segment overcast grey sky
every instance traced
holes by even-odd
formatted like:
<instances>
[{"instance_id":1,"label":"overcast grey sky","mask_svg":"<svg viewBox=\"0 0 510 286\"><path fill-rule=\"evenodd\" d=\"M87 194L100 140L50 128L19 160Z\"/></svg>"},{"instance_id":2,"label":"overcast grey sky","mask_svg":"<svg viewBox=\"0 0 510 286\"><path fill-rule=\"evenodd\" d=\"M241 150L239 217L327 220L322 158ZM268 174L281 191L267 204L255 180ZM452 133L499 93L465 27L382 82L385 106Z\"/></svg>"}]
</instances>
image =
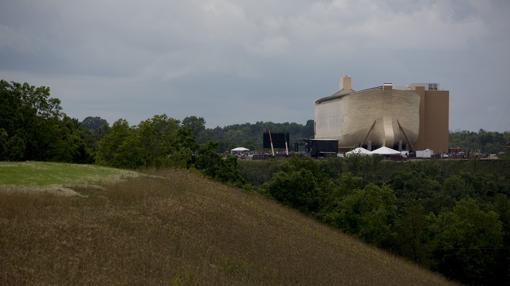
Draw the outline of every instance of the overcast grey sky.
<instances>
[{"instance_id":1,"label":"overcast grey sky","mask_svg":"<svg viewBox=\"0 0 510 286\"><path fill-rule=\"evenodd\" d=\"M313 101L336 91L341 74L352 75L354 89L362 89L390 82L400 86L415 82L438 82L442 88L450 90L450 129L510 131L510 1L454 0L435 1L377 0L250 0L115 1L103 0L72 1L68 0L0 0L0 78L12 81L26 81L34 85L51 86L52 95L61 99L66 114L81 119L89 115L101 116L110 122L125 117L132 125L161 112L180 119L188 115L197 115L205 118L208 126L259 121L291 121L303 123L313 117Z\"/></svg>"}]
</instances>

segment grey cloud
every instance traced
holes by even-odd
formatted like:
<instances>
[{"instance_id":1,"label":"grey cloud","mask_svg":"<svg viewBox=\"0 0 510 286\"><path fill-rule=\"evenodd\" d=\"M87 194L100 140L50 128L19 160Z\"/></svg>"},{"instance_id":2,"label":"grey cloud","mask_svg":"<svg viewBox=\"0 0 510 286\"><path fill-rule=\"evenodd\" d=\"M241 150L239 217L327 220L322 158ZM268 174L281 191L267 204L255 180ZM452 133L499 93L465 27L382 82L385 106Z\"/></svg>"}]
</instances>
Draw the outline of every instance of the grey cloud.
<instances>
[{"instance_id":1,"label":"grey cloud","mask_svg":"<svg viewBox=\"0 0 510 286\"><path fill-rule=\"evenodd\" d=\"M505 86L510 74L510 38L502 36L510 25L507 17L510 7L507 1L443 1L423 0L353 1L333 0L327 1L293 0L271 1L196 0L188 1L0 1L0 78L50 85L55 95L63 100L65 110L73 116L101 115L111 121L120 117L127 118L133 124L154 114L164 112L179 119L190 114L204 116L210 125L260 120L291 121L303 122L312 117L313 100L336 91L338 76L348 72L353 78L354 87L360 89L391 81L401 84L419 81L436 81L451 91L451 129L508 129L510 119L506 112L510 108Z\"/></svg>"}]
</instances>

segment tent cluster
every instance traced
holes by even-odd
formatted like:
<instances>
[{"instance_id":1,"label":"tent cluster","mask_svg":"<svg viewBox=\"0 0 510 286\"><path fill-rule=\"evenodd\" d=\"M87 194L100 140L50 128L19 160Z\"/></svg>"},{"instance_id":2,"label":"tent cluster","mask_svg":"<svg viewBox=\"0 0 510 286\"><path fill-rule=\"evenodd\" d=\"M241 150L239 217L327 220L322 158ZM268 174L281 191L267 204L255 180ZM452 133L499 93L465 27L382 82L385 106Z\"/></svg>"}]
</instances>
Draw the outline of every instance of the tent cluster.
<instances>
[{"instance_id":1,"label":"tent cluster","mask_svg":"<svg viewBox=\"0 0 510 286\"><path fill-rule=\"evenodd\" d=\"M358 147L350 151L345 153L345 156L349 157L350 156L360 156L371 155L394 156L400 156L407 157L408 152L401 152L384 146L372 151L366 149L362 147ZM231 149L231 153L236 155L245 154L250 151L248 148L242 147L236 147L238 148ZM421 156L424 158L430 158L433 153L432 150L426 149L428 150L418 151L416 152L424 152L426 155Z\"/></svg>"},{"instance_id":2,"label":"tent cluster","mask_svg":"<svg viewBox=\"0 0 510 286\"><path fill-rule=\"evenodd\" d=\"M384 146L372 151L370 151L362 147L359 147L345 153L346 156L352 156L356 155L360 156L369 155L374 155L393 156L397 155L401 156L402 154L398 151Z\"/></svg>"},{"instance_id":3,"label":"tent cluster","mask_svg":"<svg viewBox=\"0 0 510 286\"><path fill-rule=\"evenodd\" d=\"M251 151L247 148L243 147L237 147L232 149L231 148L231 153L239 153Z\"/></svg>"}]
</instances>

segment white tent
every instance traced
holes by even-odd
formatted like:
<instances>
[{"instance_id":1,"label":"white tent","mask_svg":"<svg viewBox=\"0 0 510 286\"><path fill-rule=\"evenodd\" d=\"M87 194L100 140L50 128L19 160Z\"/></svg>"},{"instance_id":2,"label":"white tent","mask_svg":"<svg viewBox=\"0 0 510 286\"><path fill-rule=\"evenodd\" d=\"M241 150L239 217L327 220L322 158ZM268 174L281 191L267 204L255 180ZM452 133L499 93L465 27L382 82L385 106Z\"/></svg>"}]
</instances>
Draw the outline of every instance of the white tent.
<instances>
[{"instance_id":1,"label":"white tent","mask_svg":"<svg viewBox=\"0 0 510 286\"><path fill-rule=\"evenodd\" d=\"M235 153L246 152L250 150L244 147L237 147L233 149L231 149L231 153Z\"/></svg>"},{"instance_id":2,"label":"white tent","mask_svg":"<svg viewBox=\"0 0 510 286\"><path fill-rule=\"evenodd\" d=\"M346 156L350 156L357 155L362 156L367 155L371 155L371 152L368 150L362 147L359 147L345 153Z\"/></svg>"},{"instance_id":3,"label":"white tent","mask_svg":"<svg viewBox=\"0 0 510 286\"><path fill-rule=\"evenodd\" d=\"M401 153L399 151L389 148L385 146L383 146L371 152L372 154L383 155L401 155Z\"/></svg>"}]
</instances>

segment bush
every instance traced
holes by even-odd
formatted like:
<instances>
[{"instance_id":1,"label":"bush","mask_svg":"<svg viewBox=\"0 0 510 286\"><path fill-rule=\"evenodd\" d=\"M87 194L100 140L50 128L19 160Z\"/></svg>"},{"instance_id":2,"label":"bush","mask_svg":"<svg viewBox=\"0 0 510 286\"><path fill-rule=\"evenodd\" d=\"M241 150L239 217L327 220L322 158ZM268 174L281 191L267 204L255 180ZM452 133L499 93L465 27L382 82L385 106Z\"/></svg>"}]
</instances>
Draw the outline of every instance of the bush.
<instances>
[{"instance_id":1,"label":"bush","mask_svg":"<svg viewBox=\"0 0 510 286\"><path fill-rule=\"evenodd\" d=\"M269 183L267 187L268 191L274 198L283 203L306 212L314 212L318 210L319 206L318 201L319 203L318 192L319 194L318 185L316 179L311 171L304 169L287 172L278 172Z\"/></svg>"}]
</instances>

